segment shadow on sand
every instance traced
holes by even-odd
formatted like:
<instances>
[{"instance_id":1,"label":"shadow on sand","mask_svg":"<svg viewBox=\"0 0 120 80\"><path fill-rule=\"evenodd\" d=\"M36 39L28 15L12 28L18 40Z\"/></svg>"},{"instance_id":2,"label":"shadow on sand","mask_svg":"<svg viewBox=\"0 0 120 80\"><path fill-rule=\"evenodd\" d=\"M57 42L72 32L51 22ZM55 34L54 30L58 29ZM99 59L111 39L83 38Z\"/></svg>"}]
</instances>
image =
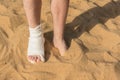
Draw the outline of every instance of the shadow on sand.
<instances>
[{"instance_id":1,"label":"shadow on sand","mask_svg":"<svg viewBox=\"0 0 120 80\"><path fill-rule=\"evenodd\" d=\"M73 21L65 25L65 31L64 36L65 34L65 40L68 46L70 47L71 43L71 41L72 39L80 37L82 33L86 31L89 32L96 24L101 23L103 24L111 18L114 18L120 15L120 1L116 1L116 2L113 1L108 3L107 4L102 7L101 7L96 4L95 4L97 7L92 8L85 12L77 16L76 14L76 16L73 20ZM46 33L45 34L45 38L51 43L52 43L53 33L53 31L51 31ZM107 27L106 28L107 30ZM74 29L75 28L77 29Z\"/></svg>"},{"instance_id":2,"label":"shadow on sand","mask_svg":"<svg viewBox=\"0 0 120 80\"><path fill-rule=\"evenodd\" d=\"M90 9L82 14L79 15L74 18L73 21L65 25L65 39L68 45L70 46L71 41L73 38L77 38L80 37L81 34L86 31L89 32L96 24L101 23L103 24L111 18L115 18L116 17L119 15L120 15L120 1L115 1L117 2L110 2L105 5L102 7L101 7L97 5L97 7ZM45 37L47 38L47 41L48 39L51 43L53 35L53 31L45 33ZM75 26L76 28L74 31Z\"/></svg>"}]
</instances>

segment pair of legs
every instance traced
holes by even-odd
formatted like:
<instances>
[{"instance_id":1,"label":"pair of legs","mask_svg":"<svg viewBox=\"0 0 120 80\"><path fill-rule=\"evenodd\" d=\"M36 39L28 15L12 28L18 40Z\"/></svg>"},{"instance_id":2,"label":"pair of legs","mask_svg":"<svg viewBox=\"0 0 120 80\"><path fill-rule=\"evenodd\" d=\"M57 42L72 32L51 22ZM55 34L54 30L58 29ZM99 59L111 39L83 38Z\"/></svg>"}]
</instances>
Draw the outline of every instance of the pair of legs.
<instances>
[{"instance_id":1,"label":"pair of legs","mask_svg":"<svg viewBox=\"0 0 120 80\"><path fill-rule=\"evenodd\" d=\"M51 3L51 10L53 18L54 33L53 42L55 47L58 48L58 49L60 53L62 57L67 49L67 46L64 39L64 27L66 20L68 9L69 4L69 0L52 0ZM40 23L41 11L42 1L40 0L23 0L24 6L24 7L26 14L29 26L32 26L30 27L34 28L38 25L42 23ZM37 55L33 55L29 56L28 54L28 59L36 62L37 60L37 62L40 61L39 57Z\"/></svg>"}]
</instances>

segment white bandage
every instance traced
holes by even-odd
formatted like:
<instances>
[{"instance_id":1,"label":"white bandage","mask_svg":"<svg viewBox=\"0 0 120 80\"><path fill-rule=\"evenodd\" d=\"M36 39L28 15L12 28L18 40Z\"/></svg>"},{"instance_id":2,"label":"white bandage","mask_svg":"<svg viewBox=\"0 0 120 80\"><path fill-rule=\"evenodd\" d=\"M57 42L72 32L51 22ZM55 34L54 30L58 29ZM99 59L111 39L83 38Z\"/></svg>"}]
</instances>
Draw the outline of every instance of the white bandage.
<instances>
[{"instance_id":1,"label":"white bandage","mask_svg":"<svg viewBox=\"0 0 120 80\"><path fill-rule=\"evenodd\" d=\"M34 55L32 56L40 56L40 60L44 62L45 60L44 56L45 56L44 52L45 54L44 49L44 45L45 39L43 34L43 30L41 26L42 25L39 25L34 28L29 27L29 31L30 35L29 36L28 49L28 56L32 55L30 56ZM31 62L33 63L32 60Z\"/></svg>"}]
</instances>

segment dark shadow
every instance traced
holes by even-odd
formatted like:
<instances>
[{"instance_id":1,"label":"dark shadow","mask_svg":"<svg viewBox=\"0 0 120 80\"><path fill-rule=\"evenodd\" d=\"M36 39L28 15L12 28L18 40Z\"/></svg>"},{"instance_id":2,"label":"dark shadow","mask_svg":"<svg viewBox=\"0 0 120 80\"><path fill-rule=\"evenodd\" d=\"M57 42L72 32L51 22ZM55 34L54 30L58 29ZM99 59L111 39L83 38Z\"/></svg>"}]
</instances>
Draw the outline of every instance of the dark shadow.
<instances>
[{"instance_id":1,"label":"dark shadow","mask_svg":"<svg viewBox=\"0 0 120 80\"><path fill-rule=\"evenodd\" d=\"M48 61L49 59L51 54L50 51L52 48L52 44L50 44L48 40L45 40L45 46L44 44L45 48L45 61Z\"/></svg>"},{"instance_id":2,"label":"dark shadow","mask_svg":"<svg viewBox=\"0 0 120 80\"><path fill-rule=\"evenodd\" d=\"M116 63L116 64L114 68L116 75L117 79L120 80L120 62Z\"/></svg>"},{"instance_id":3,"label":"dark shadow","mask_svg":"<svg viewBox=\"0 0 120 80\"><path fill-rule=\"evenodd\" d=\"M116 1L116 2L113 1L108 3L107 4L102 7L101 7L94 3L97 7L89 9L89 10L81 14L76 17L75 17L73 21L67 24L66 23L65 30L65 39L68 46L70 46L71 42L72 39L80 37L82 33L86 31L89 32L96 24L101 23L103 24L111 18L114 18L120 15L120 1ZM45 33L45 35L46 39L50 41L51 42L52 42L53 32L52 30L51 32L49 32ZM107 28L106 26L105 28ZM74 29L75 28L77 29Z\"/></svg>"}]
</instances>

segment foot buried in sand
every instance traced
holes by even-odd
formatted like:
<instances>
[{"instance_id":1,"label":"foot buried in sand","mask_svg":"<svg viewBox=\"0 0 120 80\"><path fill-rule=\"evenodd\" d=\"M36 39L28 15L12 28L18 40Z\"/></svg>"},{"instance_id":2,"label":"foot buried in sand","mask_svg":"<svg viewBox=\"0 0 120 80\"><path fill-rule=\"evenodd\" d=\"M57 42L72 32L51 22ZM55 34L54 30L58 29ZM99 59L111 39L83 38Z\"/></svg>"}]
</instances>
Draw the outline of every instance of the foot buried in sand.
<instances>
[{"instance_id":1,"label":"foot buried in sand","mask_svg":"<svg viewBox=\"0 0 120 80\"><path fill-rule=\"evenodd\" d=\"M44 49L45 37L44 39L43 31L41 25L36 26L35 28L29 27L30 37L29 35L28 49L27 55L28 57L27 56L28 60L29 61L34 64L35 63L40 61L45 62L45 57L44 59L45 54Z\"/></svg>"},{"instance_id":2,"label":"foot buried in sand","mask_svg":"<svg viewBox=\"0 0 120 80\"><path fill-rule=\"evenodd\" d=\"M64 56L66 51L68 50L68 45L67 47L66 43L64 39L55 39L53 40L54 46L54 47L58 49L61 56Z\"/></svg>"}]
</instances>

